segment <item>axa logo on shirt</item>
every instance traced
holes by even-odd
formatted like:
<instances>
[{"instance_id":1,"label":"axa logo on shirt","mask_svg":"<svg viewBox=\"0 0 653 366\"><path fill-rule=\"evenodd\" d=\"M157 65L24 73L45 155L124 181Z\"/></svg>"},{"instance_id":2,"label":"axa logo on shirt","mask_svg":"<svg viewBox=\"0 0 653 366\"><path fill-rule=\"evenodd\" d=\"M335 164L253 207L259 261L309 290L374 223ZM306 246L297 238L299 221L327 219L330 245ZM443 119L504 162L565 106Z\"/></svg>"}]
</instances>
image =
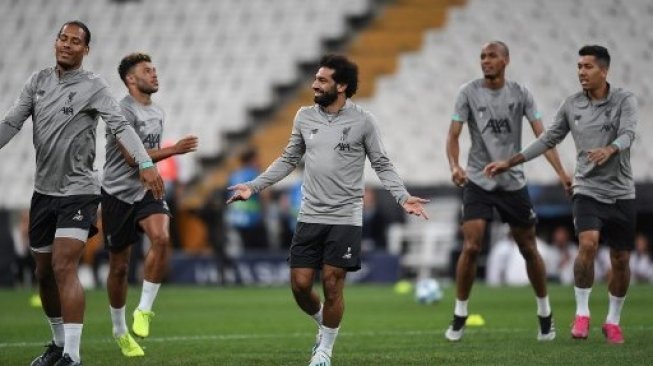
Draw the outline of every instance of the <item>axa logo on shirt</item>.
<instances>
[{"instance_id":1,"label":"axa logo on shirt","mask_svg":"<svg viewBox=\"0 0 653 366\"><path fill-rule=\"evenodd\" d=\"M607 124L603 124L600 131L603 132L608 132L615 131L617 130L617 126L613 124L609 123L605 123Z\"/></svg>"},{"instance_id":2,"label":"axa logo on shirt","mask_svg":"<svg viewBox=\"0 0 653 366\"><path fill-rule=\"evenodd\" d=\"M147 134L147 135L143 140L144 145L150 149L158 148L160 145L160 134Z\"/></svg>"},{"instance_id":3,"label":"axa logo on shirt","mask_svg":"<svg viewBox=\"0 0 653 366\"><path fill-rule=\"evenodd\" d=\"M490 119L481 132L484 133L488 130L494 134L508 134L512 132L508 119Z\"/></svg>"}]
</instances>

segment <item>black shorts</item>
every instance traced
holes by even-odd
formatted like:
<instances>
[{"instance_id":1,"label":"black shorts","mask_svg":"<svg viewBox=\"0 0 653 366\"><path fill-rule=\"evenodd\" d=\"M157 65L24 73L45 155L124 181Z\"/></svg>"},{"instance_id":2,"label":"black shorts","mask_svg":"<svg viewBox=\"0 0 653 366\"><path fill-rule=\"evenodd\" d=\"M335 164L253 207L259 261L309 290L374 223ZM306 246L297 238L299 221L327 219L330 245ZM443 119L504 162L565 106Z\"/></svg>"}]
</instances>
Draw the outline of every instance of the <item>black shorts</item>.
<instances>
[{"instance_id":1,"label":"black shorts","mask_svg":"<svg viewBox=\"0 0 653 366\"><path fill-rule=\"evenodd\" d=\"M479 219L493 220L493 208L497 209L502 221L512 226L521 227L531 227L537 223L537 217L535 213L526 187L513 191L488 191L468 180L463 189L463 221Z\"/></svg>"},{"instance_id":2,"label":"black shorts","mask_svg":"<svg viewBox=\"0 0 653 366\"><path fill-rule=\"evenodd\" d=\"M102 190L102 221L105 243L105 247L109 250L114 251L122 249L135 243L138 239L138 234L143 231L139 224L140 220L154 214L165 214L171 216L167 203L163 200L156 200L150 190L148 191L142 200L130 204L119 199Z\"/></svg>"},{"instance_id":3,"label":"black shorts","mask_svg":"<svg viewBox=\"0 0 653 366\"><path fill-rule=\"evenodd\" d=\"M46 195L34 192L31 201L29 223L29 234L30 246L34 252L48 253L52 251L52 245L55 237L64 237L76 239L85 242L90 237L96 234L98 230L95 226L97 215L97 210L100 199L99 195L84 195L56 196Z\"/></svg>"},{"instance_id":4,"label":"black shorts","mask_svg":"<svg viewBox=\"0 0 653 366\"><path fill-rule=\"evenodd\" d=\"M320 269L324 264L345 269L349 271L358 271L361 267L361 260L360 255L361 249L362 227L350 225L333 225L298 222L290 250L289 264L291 268L311 268Z\"/></svg>"},{"instance_id":5,"label":"black shorts","mask_svg":"<svg viewBox=\"0 0 653 366\"><path fill-rule=\"evenodd\" d=\"M616 200L615 204L607 204L585 195L576 194L573 198L573 213L575 230L577 234L586 231L595 230L600 232L601 239L613 249L618 250L633 250L636 232L636 207L634 199Z\"/></svg>"}]
</instances>

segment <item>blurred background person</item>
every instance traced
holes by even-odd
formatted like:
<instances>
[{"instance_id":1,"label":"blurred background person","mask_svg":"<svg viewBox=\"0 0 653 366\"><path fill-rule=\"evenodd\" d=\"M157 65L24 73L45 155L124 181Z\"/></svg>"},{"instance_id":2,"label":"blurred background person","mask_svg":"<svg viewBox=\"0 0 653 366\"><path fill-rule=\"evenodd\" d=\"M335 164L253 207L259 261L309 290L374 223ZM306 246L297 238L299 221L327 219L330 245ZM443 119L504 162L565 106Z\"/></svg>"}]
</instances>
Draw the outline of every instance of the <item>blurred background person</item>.
<instances>
[{"instance_id":1,"label":"blurred background person","mask_svg":"<svg viewBox=\"0 0 653 366\"><path fill-rule=\"evenodd\" d=\"M228 225L236 230L241 241L243 249L248 250L252 249L259 250L265 250L269 249L269 243L268 232L265 223L265 215L266 207L270 199L269 192L265 191L253 195L249 200L235 202L226 208L226 220ZM240 154L240 168L231 173L228 180L228 186L232 186L253 180L260 174L260 168L257 149L252 148L248 148Z\"/></svg>"},{"instance_id":2,"label":"blurred background person","mask_svg":"<svg viewBox=\"0 0 653 366\"><path fill-rule=\"evenodd\" d=\"M574 262L578 252L577 244L572 241L571 233L567 227L563 226L559 226L554 229L551 238L551 245L547 251L545 251L546 255L544 259L546 264L548 277L552 280L568 285L573 284L573 278L574 274L573 270Z\"/></svg>"},{"instance_id":3,"label":"blurred background person","mask_svg":"<svg viewBox=\"0 0 653 366\"><path fill-rule=\"evenodd\" d=\"M653 261L651 257L650 244L648 237L640 232L636 237L635 242L635 249L631 254L630 260L631 274L631 282L640 283L648 283L653 282Z\"/></svg>"}]
</instances>

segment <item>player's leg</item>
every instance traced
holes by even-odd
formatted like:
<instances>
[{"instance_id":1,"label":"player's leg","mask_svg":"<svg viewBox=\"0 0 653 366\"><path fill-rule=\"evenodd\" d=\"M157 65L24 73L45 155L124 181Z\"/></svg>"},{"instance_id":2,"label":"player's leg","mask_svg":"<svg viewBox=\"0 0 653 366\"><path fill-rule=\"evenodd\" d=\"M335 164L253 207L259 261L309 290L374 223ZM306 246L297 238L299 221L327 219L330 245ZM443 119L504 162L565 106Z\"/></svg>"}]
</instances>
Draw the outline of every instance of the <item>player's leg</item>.
<instances>
[{"instance_id":1,"label":"player's leg","mask_svg":"<svg viewBox=\"0 0 653 366\"><path fill-rule=\"evenodd\" d=\"M36 267L36 277L38 284L42 307L50 325L52 333L52 341L47 345L44 353L33 360L31 366L42 366L53 365L62 357L65 338L63 319L61 315L61 304L59 298L59 293L52 267L52 253L41 253L33 251Z\"/></svg>"},{"instance_id":2,"label":"player's leg","mask_svg":"<svg viewBox=\"0 0 653 366\"><path fill-rule=\"evenodd\" d=\"M462 216L463 247L456 265L456 295L453 318L445 333L445 337L450 341L458 341L462 338L465 324L468 314L468 301L476 275L477 265L477 259L482 249L487 222L493 218L492 193L485 190L469 181L463 188L463 203Z\"/></svg>"},{"instance_id":3,"label":"player's leg","mask_svg":"<svg viewBox=\"0 0 653 366\"><path fill-rule=\"evenodd\" d=\"M538 340L545 341L554 339L556 334L554 329L552 313L546 285L546 271L544 262L537 248L535 234L535 226L526 227L518 226L512 226L511 229L512 234L525 261L527 270L528 277L536 295L537 313L539 323Z\"/></svg>"},{"instance_id":4,"label":"player's leg","mask_svg":"<svg viewBox=\"0 0 653 366\"><path fill-rule=\"evenodd\" d=\"M608 343L619 344L624 343L624 339L620 325L620 318L629 284L631 275L629 263L630 259L630 251L626 250L618 250L611 247L610 254L612 270L608 285L609 293L609 307L605 322L602 327L602 331Z\"/></svg>"},{"instance_id":5,"label":"player's leg","mask_svg":"<svg viewBox=\"0 0 653 366\"><path fill-rule=\"evenodd\" d=\"M128 286L128 279L132 245L137 239L136 228L133 205L124 202L103 191L102 196L102 222L105 246L109 253L109 271L107 279L107 291L110 307L110 314L112 322L112 333L123 355L127 357L143 356L144 352L130 334L126 322L126 305Z\"/></svg>"},{"instance_id":6,"label":"player's leg","mask_svg":"<svg viewBox=\"0 0 653 366\"><path fill-rule=\"evenodd\" d=\"M53 365L62 357L65 338L63 319L61 315L61 305L59 297L59 293L52 266L52 244L56 227L56 215L53 208L52 197L40 194L35 192L31 202L29 224L29 237L31 252L35 261L35 276L38 284L42 307L47 318L52 332L52 341L46 346L46 350L32 361L31 366L44 366Z\"/></svg>"},{"instance_id":7,"label":"player's leg","mask_svg":"<svg viewBox=\"0 0 653 366\"><path fill-rule=\"evenodd\" d=\"M55 238L53 246L52 266L58 288L64 325L65 341L63 353L69 356L72 361L76 363L80 363L80 346L84 315L85 303L84 292L78 276L78 264L81 258L85 243L85 239L81 241L81 237L67 237L61 236Z\"/></svg>"},{"instance_id":8,"label":"player's leg","mask_svg":"<svg viewBox=\"0 0 653 366\"><path fill-rule=\"evenodd\" d=\"M323 316L323 325L321 329L321 340L311 360L310 366L324 365L330 365L330 361L344 311L344 288L347 271L358 271L361 267L361 253L362 227L350 225L328 225L328 230L323 246L324 254L322 274L322 280L324 297Z\"/></svg>"},{"instance_id":9,"label":"player's leg","mask_svg":"<svg viewBox=\"0 0 653 366\"><path fill-rule=\"evenodd\" d=\"M315 321L317 325L317 331L314 344L312 350L312 355L316 352L322 337L322 322L323 308L318 294L313 289L313 284L317 270L321 267L323 259L324 238L327 229L326 225L298 222L295 232L292 239L289 262L291 269L291 287L295 300L299 307Z\"/></svg>"},{"instance_id":10,"label":"player's leg","mask_svg":"<svg viewBox=\"0 0 653 366\"><path fill-rule=\"evenodd\" d=\"M610 252L611 266L612 270L608 285L609 293L609 304L608 313L602 329L608 343L619 344L624 342L624 338L620 326L620 318L631 278L630 267L630 254L634 247L636 231L636 211L634 200L618 200L613 206L612 214L605 227L605 236L607 241L610 246Z\"/></svg>"},{"instance_id":11,"label":"player's leg","mask_svg":"<svg viewBox=\"0 0 653 366\"><path fill-rule=\"evenodd\" d=\"M322 280L324 296L323 315L323 325L321 329L321 338L318 346L314 353L309 366L330 365L330 361L332 354L334 345L337 337L344 312L344 296L343 292L347 270L343 268L336 267L325 264L322 271Z\"/></svg>"},{"instance_id":12,"label":"player's leg","mask_svg":"<svg viewBox=\"0 0 653 366\"><path fill-rule=\"evenodd\" d=\"M573 338L578 339L586 339L589 334L590 315L589 304L589 300L594 280L594 263L598 249L600 233L600 230L589 230L578 233L579 243L579 250L576 258L574 262L574 274L576 309L575 319L573 324L571 333Z\"/></svg>"},{"instance_id":13,"label":"player's leg","mask_svg":"<svg viewBox=\"0 0 653 366\"><path fill-rule=\"evenodd\" d=\"M165 277L167 270L171 247L169 229L170 216L166 213L154 213L139 220L139 224L149 239L151 244L148 252L145 257L144 268L144 277L140 300L138 305L134 313L134 323L132 328L135 334L141 337L147 337L149 334L149 324L151 319L154 315L152 308L162 282Z\"/></svg>"},{"instance_id":14,"label":"player's leg","mask_svg":"<svg viewBox=\"0 0 653 366\"><path fill-rule=\"evenodd\" d=\"M605 205L589 197L581 195L575 195L573 201L573 214L575 227L579 242L579 248L577 256L574 262L574 288L576 304L576 312L571 332L572 337L576 339L585 339L589 336L590 319L589 300L594 280L594 262L597 254L601 230L603 226L603 221L600 216L606 209Z\"/></svg>"},{"instance_id":15,"label":"player's leg","mask_svg":"<svg viewBox=\"0 0 653 366\"><path fill-rule=\"evenodd\" d=\"M107 290L110 306L110 312L112 323L112 333L123 355L127 357L138 357L144 355L144 351L130 334L126 322L126 305L128 285L128 272L131 253L131 244L122 248L115 250L109 249L109 271L107 279Z\"/></svg>"},{"instance_id":16,"label":"player's leg","mask_svg":"<svg viewBox=\"0 0 653 366\"><path fill-rule=\"evenodd\" d=\"M445 333L445 337L450 341L458 341L463 337L465 323L468 315L468 302L471 291L476 275L478 257L482 249L485 231L487 223L486 219L472 219L464 222L462 226L463 236L463 247L456 266L456 295L453 318Z\"/></svg>"}]
</instances>

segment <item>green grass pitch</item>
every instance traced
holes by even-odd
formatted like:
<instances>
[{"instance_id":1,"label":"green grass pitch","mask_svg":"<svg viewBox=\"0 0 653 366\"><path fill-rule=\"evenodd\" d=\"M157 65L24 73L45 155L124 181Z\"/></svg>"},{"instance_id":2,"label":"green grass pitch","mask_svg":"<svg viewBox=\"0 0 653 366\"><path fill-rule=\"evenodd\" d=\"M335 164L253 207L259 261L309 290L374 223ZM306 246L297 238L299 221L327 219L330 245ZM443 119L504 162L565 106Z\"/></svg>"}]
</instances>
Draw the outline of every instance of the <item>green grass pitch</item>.
<instances>
[{"instance_id":1,"label":"green grass pitch","mask_svg":"<svg viewBox=\"0 0 653 366\"><path fill-rule=\"evenodd\" d=\"M569 331L574 309L573 287L549 286L558 337L554 342L538 343L536 337L535 301L530 288L490 288L480 285L475 286L470 303L470 312L481 314L487 323L482 327L468 327L464 339L458 344L448 343L443 336L453 309L453 288L447 288L442 302L430 306L416 304L411 295L396 295L390 286L356 285L346 288L346 311L332 359L333 365L574 365L653 365L653 286L645 285L631 287L622 316L622 322L626 343L618 346L606 344L599 328L607 311L607 291L605 286L595 286L591 297L592 323L590 338L586 341L570 340ZM289 288L223 288L162 286L154 309L157 314L152 325L150 338L140 341L146 352L145 358L127 359L121 355L111 336L111 326L106 295L103 290L87 291L87 306L82 343L82 358L85 365L235 365L307 365L315 331L313 322L295 306ZM27 305L30 292L23 290L2 290L0 294L0 365L27 365L41 351L51 335L41 310ZM138 299L138 289L131 287L128 302L128 324L131 324L131 313Z\"/></svg>"}]
</instances>

